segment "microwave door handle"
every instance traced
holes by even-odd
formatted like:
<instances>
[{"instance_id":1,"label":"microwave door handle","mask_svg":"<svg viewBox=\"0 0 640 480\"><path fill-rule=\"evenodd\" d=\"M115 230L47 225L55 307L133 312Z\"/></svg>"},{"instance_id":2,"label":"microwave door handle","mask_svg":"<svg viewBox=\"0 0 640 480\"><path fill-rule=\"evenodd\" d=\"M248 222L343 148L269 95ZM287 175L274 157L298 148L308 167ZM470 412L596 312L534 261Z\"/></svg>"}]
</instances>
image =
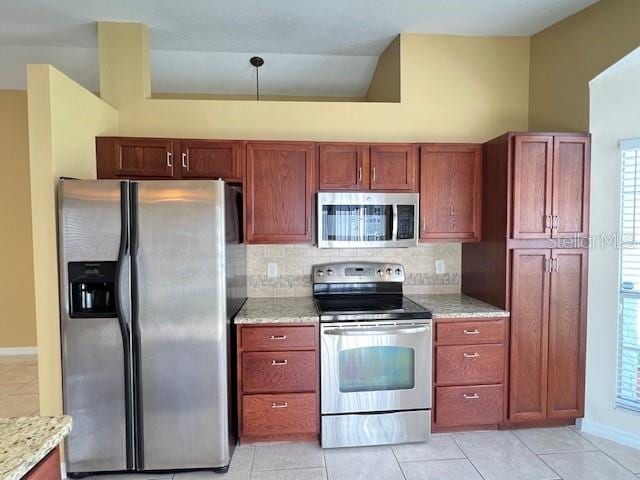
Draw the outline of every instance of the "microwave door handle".
<instances>
[{"instance_id":1,"label":"microwave door handle","mask_svg":"<svg viewBox=\"0 0 640 480\"><path fill-rule=\"evenodd\" d=\"M429 329L429 325L420 325L422 326L400 327L391 327L373 328L369 327L348 329L333 329L325 330L322 334L337 336L355 336L378 335L388 335L407 334L411 334L427 332Z\"/></svg>"},{"instance_id":2,"label":"microwave door handle","mask_svg":"<svg viewBox=\"0 0 640 480\"><path fill-rule=\"evenodd\" d=\"M398 211L397 204L393 204L392 209L392 240L395 241L397 240L398 220Z\"/></svg>"}]
</instances>

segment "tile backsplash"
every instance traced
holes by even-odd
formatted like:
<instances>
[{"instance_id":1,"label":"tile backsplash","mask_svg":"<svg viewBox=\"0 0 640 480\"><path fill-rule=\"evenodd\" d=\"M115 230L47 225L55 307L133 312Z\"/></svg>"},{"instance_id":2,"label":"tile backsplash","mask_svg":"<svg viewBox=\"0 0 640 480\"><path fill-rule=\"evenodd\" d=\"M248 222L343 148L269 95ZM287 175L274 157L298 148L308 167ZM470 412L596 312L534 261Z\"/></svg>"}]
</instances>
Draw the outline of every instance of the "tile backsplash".
<instances>
[{"instance_id":1,"label":"tile backsplash","mask_svg":"<svg viewBox=\"0 0 640 480\"><path fill-rule=\"evenodd\" d=\"M431 243L409 248L362 249L320 249L312 245L247 245L248 297L311 296L311 267L316 264L343 261L371 261L400 263L404 265L407 277L404 286L404 292L413 294L444 293L460 293L461 243ZM445 267L444 273L436 274L436 260L443 260ZM277 275L269 277L267 272L269 263L276 264Z\"/></svg>"}]
</instances>

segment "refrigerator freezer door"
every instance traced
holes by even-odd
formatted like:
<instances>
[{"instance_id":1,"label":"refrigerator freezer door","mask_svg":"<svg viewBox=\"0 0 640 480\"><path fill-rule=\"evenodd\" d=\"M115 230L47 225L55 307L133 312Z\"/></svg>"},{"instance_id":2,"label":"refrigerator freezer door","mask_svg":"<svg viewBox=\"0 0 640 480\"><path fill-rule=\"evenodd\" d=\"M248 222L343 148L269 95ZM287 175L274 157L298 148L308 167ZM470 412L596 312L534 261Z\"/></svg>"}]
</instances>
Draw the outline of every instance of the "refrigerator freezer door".
<instances>
[{"instance_id":1,"label":"refrigerator freezer door","mask_svg":"<svg viewBox=\"0 0 640 480\"><path fill-rule=\"evenodd\" d=\"M122 213L126 229L127 204L121 204L121 188L126 192L127 184L116 181L93 181L61 180L59 184L59 261L64 413L73 416L74 427L66 441L66 468L69 473L94 472L124 470L132 466L132 456L127 460L127 428L126 361L128 356L126 340L123 336L122 325L114 313L107 319L96 315L72 318L70 304L69 262L85 262L79 266L89 279L99 271L100 265L117 262L120 253ZM117 269L120 279L119 286L126 298L120 298L123 315L128 313L128 262L124 257ZM97 267L91 267L91 262L96 262Z\"/></svg>"},{"instance_id":2,"label":"refrigerator freezer door","mask_svg":"<svg viewBox=\"0 0 640 480\"><path fill-rule=\"evenodd\" d=\"M226 285L225 270L224 183L220 181L191 181L169 182L151 181L132 184L132 202L137 202L132 211L132 281L138 287L134 296L134 356L137 360L138 417L140 469L154 470L222 467L229 464L230 456L227 389L227 371L228 331L225 296Z\"/></svg>"}]
</instances>

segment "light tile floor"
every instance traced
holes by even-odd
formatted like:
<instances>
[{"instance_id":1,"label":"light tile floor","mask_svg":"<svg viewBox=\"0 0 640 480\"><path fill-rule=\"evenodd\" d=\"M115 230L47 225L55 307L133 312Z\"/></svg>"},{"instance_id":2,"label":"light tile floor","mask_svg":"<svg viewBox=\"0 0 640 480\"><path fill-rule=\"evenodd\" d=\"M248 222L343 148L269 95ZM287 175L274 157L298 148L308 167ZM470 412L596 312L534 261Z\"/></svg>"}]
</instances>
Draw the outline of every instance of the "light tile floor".
<instances>
[{"instance_id":1,"label":"light tile floor","mask_svg":"<svg viewBox=\"0 0 640 480\"><path fill-rule=\"evenodd\" d=\"M241 446L236 449L228 474L222 475L206 472L155 475L147 474L97 476L94 480L224 480L427 480L638 480L640 476L640 451L620 444L581 432L572 427L444 434L433 435L430 442L392 446L322 450L316 443L281 443ZM38 414L37 360L35 356L0 357L0 417L34 415Z\"/></svg>"},{"instance_id":2,"label":"light tile floor","mask_svg":"<svg viewBox=\"0 0 640 480\"><path fill-rule=\"evenodd\" d=\"M208 472L200 472L171 475L129 475L99 476L90 480L147 480L151 479L198 480L397 480L636 480L640 477L640 451L582 433L571 427L560 428L442 434L433 435L431 441L427 443L379 447L322 450L316 443L278 443L240 446L236 449L228 474L220 475Z\"/></svg>"},{"instance_id":3,"label":"light tile floor","mask_svg":"<svg viewBox=\"0 0 640 480\"><path fill-rule=\"evenodd\" d=\"M24 416L37 415L39 411L38 382L37 373L37 356L2 356L0 359L0 417Z\"/></svg>"}]
</instances>

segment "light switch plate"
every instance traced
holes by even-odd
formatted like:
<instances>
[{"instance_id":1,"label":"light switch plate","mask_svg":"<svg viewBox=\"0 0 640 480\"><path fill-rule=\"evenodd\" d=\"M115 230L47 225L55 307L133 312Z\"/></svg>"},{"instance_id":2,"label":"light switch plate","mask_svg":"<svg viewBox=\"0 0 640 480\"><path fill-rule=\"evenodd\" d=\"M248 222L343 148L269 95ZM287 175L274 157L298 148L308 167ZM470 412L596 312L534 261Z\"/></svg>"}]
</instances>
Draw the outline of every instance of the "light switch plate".
<instances>
[{"instance_id":1,"label":"light switch plate","mask_svg":"<svg viewBox=\"0 0 640 480\"><path fill-rule=\"evenodd\" d=\"M278 264L274 262L271 262L267 263L267 277L270 278L276 278L278 275Z\"/></svg>"},{"instance_id":2,"label":"light switch plate","mask_svg":"<svg viewBox=\"0 0 640 480\"><path fill-rule=\"evenodd\" d=\"M436 260L435 263L436 274L444 274L445 272L445 261L441 259L440 260Z\"/></svg>"}]
</instances>

